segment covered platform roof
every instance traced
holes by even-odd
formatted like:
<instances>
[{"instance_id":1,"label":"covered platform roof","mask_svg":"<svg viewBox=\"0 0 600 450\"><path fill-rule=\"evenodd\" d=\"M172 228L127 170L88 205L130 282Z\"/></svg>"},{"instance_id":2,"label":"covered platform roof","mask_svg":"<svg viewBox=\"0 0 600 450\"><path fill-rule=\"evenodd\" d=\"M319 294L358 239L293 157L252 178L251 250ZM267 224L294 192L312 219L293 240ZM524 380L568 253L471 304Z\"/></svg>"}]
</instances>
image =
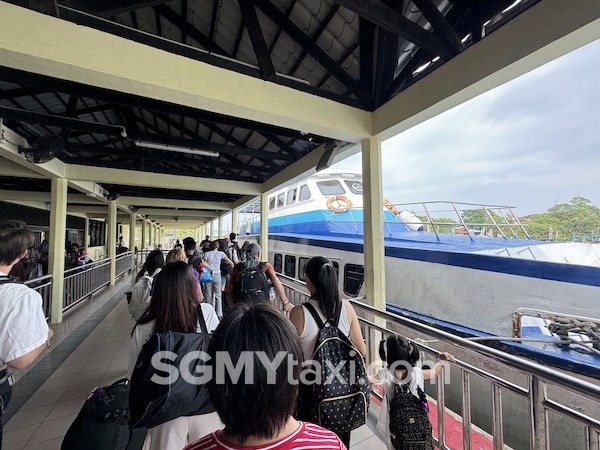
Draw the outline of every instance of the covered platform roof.
<instances>
[{"instance_id":1,"label":"covered platform roof","mask_svg":"<svg viewBox=\"0 0 600 450\"><path fill-rule=\"evenodd\" d=\"M0 118L4 120L0 145L0 200L42 202L49 197L51 177L69 179L69 211L90 217L101 216L103 202L114 201L125 211L133 211L165 225L177 218L200 224L268 192L360 150L360 143L373 136L383 140L600 37L600 3L596 0L410 0L230 0L138 0L134 1L112 0L18 0L0 3ZM65 149L54 159L42 164L29 163L17 147L27 147L46 136L61 136Z\"/></svg>"}]
</instances>

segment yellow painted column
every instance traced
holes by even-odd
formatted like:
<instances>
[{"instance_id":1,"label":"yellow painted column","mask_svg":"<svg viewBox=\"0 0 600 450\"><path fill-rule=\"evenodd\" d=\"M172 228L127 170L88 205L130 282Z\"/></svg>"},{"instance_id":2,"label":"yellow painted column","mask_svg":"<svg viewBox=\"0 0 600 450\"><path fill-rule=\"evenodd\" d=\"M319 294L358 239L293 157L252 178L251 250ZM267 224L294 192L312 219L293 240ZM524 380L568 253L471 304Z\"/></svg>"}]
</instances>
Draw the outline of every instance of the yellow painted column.
<instances>
[{"instance_id":1,"label":"yellow painted column","mask_svg":"<svg viewBox=\"0 0 600 450\"><path fill-rule=\"evenodd\" d=\"M84 232L84 236L82 244L83 245L83 249L87 252L87 248L89 247L89 219L85 218Z\"/></svg>"},{"instance_id":2,"label":"yellow painted column","mask_svg":"<svg viewBox=\"0 0 600 450\"><path fill-rule=\"evenodd\" d=\"M268 261L268 199L268 195L264 192L261 196L260 221L260 241L262 260L264 261Z\"/></svg>"},{"instance_id":3,"label":"yellow painted column","mask_svg":"<svg viewBox=\"0 0 600 450\"><path fill-rule=\"evenodd\" d=\"M220 239L223 237L223 217L221 214L218 218L218 233L217 238Z\"/></svg>"},{"instance_id":4,"label":"yellow painted column","mask_svg":"<svg viewBox=\"0 0 600 450\"><path fill-rule=\"evenodd\" d=\"M132 258L131 263L132 267L134 266L135 262L135 255L134 251L135 245L136 223L136 217L135 213L131 212L129 216L130 222L129 226L130 230L129 237L129 248L132 252Z\"/></svg>"},{"instance_id":5,"label":"yellow painted column","mask_svg":"<svg viewBox=\"0 0 600 450\"><path fill-rule=\"evenodd\" d=\"M363 193L364 229L364 253L365 275L367 302L371 305L381 310L385 310L386 299L385 286L385 258L383 224L383 204L381 154L381 139L374 137L362 141L362 174L364 186Z\"/></svg>"},{"instance_id":6,"label":"yellow painted column","mask_svg":"<svg viewBox=\"0 0 600 450\"><path fill-rule=\"evenodd\" d=\"M51 183L51 199L49 244L50 246L49 257L49 271L52 275L52 300L50 310L50 323L55 324L62 322L62 317L64 293L64 275L66 222L67 200L67 190L68 180L61 178L52 178Z\"/></svg>"},{"instance_id":7,"label":"yellow painted column","mask_svg":"<svg viewBox=\"0 0 600 450\"><path fill-rule=\"evenodd\" d=\"M238 210L234 208L231 212L231 228L232 232L236 233L236 236L239 232L238 221Z\"/></svg>"},{"instance_id":8,"label":"yellow painted column","mask_svg":"<svg viewBox=\"0 0 600 450\"><path fill-rule=\"evenodd\" d=\"M145 218L143 219L142 220L142 240L140 248L140 250L144 250L146 246L147 225L147 221Z\"/></svg>"},{"instance_id":9,"label":"yellow painted column","mask_svg":"<svg viewBox=\"0 0 600 450\"><path fill-rule=\"evenodd\" d=\"M116 273L116 254L117 232L117 206L115 202L110 202L108 205L108 256L110 259L110 284L112 287L115 283Z\"/></svg>"}]
</instances>

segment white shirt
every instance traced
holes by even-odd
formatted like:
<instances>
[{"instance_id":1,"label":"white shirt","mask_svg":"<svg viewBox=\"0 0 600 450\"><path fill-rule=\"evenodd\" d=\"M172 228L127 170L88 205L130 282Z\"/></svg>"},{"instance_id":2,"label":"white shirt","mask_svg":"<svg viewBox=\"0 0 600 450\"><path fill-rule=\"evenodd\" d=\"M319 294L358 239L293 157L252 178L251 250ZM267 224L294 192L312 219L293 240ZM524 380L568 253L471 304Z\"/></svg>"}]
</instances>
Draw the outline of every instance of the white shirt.
<instances>
[{"instance_id":1,"label":"white shirt","mask_svg":"<svg viewBox=\"0 0 600 450\"><path fill-rule=\"evenodd\" d=\"M205 253L204 256L207 262L211 268L213 274L220 273L220 267L222 259L227 255L223 252L218 250L212 250Z\"/></svg>"},{"instance_id":2,"label":"white shirt","mask_svg":"<svg viewBox=\"0 0 600 450\"><path fill-rule=\"evenodd\" d=\"M391 443L389 427L389 401L393 398L395 385L405 380L400 381L388 368L384 368L378 371L384 392L383 399L376 426L377 431L383 436L388 448L393 448ZM409 389L412 394L419 398L417 387L424 389L424 378L422 369L419 367L413 367L410 376Z\"/></svg>"},{"instance_id":3,"label":"white shirt","mask_svg":"<svg viewBox=\"0 0 600 450\"><path fill-rule=\"evenodd\" d=\"M138 357L143 346L155 332L155 321L144 324L138 324L134 329L130 344L129 361L127 374L127 378L130 379ZM200 304L208 332L211 333L216 329L219 324L219 319L213 306L207 303L202 303ZM198 333L202 332L200 325L198 323L196 331Z\"/></svg>"},{"instance_id":4,"label":"white shirt","mask_svg":"<svg viewBox=\"0 0 600 450\"><path fill-rule=\"evenodd\" d=\"M39 293L23 284L13 283L0 284L0 370L5 370L7 362L11 361L30 352L45 343L48 339L48 327L42 307L43 301ZM7 274L0 272L0 276L6 276Z\"/></svg>"},{"instance_id":5,"label":"white shirt","mask_svg":"<svg viewBox=\"0 0 600 450\"><path fill-rule=\"evenodd\" d=\"M407 381L397 379L393 373L387 368L382 368L378 373L385 393L390 400L393 397L395 385ZM424 378L422 369L419 367L413 367L410 375L409 388L410 392L418 398L419 398L418 389L419 386L424 391ZM405 366L399 366L399 368L403 368Z\"/></svg>"},{"instance_id":6,"label":"white shirt","mask_svg":"<svg viewBox=\"0 0 600 450\"><path fill-rule=\"evenodd\" d=\"M319 327L311 314L304 305L303 307L304 319L304 326L300 338L305 361L312 360L313 358L313 353L318 337ZM349 336L350 328L350 323L346 307L346 302L342 300L342 305L338 327L344 335ZM322 321L325 322L325 317L321 311L317 300L309 299L308 301L314 307Z\"/></svg>"}]
</instances>

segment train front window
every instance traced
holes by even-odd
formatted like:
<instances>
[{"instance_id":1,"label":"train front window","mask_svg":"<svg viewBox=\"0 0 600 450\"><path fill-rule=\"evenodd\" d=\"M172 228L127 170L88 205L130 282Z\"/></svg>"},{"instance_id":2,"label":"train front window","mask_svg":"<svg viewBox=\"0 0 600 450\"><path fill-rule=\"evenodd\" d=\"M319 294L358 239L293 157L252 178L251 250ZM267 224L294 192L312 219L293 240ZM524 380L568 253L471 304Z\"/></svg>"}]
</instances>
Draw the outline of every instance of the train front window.
<instances>
[{"instance_id":1,"label":"train front window","mask_svg":"<svg viewBox=\"0 0 600 450\"><path fill-rule=\"evenodd\" d=\"M287 192L286 206L287 205L295 204L296 200L297 189L295 188L291 189Z\"/></svg>"},{"instance_id":2,"label":"train front window","mask_svg":"<svg viewBox=\"0 0 600 450\"><path fill-rule=\"evenodd\" d=\"M344 182L350 191L354 194L358 195L362 195L363 193L363 186L361 181L349 180L344 180Z\"/></svg>"},{"instance_id":3,"label":"train front window","mask_svg":"<svg viewBox=\"0 0 600 450\"><path fill-rule=\"evenodd\" d=\"M330 180L326 181L321 181L316 183L319 189L324 196L339 195L345 194L345 190L341 184L338 180Z\"/></svg>"},{"instance_id":4,"label":"train front window","mask_svg":"<svg viewBox=\"0 0 600 450\"><path fill-rule=\"evenodd\" d=\"M344 267L344 280L343 289L345 294L354 297L358 296L361 288L364 281L364 266L360 265L350 264L346 264Z\"/></svg>"},{"instance_id":5,"label":"train front window","mask_svg":"<svg viewBox=\"0 0 600 450\"><path fill-rule=\"evenodd\" d=\"M309 200L311 197L311 193L309 187L305 184L300 187L299 199L300 203L302 201Z\"/></svg>"},{"instance_id":6,"label":"train front window","mask_svg":"<svg viewBox=\"0 0 600 450\"><path fill-rule=\"evenodd\" d=\"M280 254L276 253L275 255L274 253L274 270L279 273L282 273L283 263L283 259L282 254Z\"/></svg>"},{"instance_id":7,"label":"train front window","mask_svg":"<svg viewBox=\"0 0 600 450\"><path fill-rule=\"evenodd\" d=\"M284 264L284 274L289 277L294 278L296 274L296 257L291 255L285 255Z\"/></svg>"}]
</instances>

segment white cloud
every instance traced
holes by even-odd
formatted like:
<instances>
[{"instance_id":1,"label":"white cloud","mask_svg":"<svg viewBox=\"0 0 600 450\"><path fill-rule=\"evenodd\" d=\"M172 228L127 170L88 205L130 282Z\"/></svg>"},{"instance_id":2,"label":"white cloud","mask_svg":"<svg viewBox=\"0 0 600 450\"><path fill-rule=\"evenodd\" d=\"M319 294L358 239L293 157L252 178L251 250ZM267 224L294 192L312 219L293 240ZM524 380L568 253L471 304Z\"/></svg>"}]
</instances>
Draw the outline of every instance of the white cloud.
<instances>
[{"instance_id":1,"label":"white cloud","mask_svg":"<svg viewBox=\"0 0 600 450\"><path fill-rule=\"evenodd\" d=\"M575 196L584 196L600 207L600 192L596 180L600 171L600 85L597 75L600 69L600 44L599 40L448 111L383 143L382 155L384 192L386 197L395 202L446 200L516 206L519 215L547 210L557 201L566 202ZM339 163L334 167L360 170L360 154Z\"/></svg>"}]
</instances>

